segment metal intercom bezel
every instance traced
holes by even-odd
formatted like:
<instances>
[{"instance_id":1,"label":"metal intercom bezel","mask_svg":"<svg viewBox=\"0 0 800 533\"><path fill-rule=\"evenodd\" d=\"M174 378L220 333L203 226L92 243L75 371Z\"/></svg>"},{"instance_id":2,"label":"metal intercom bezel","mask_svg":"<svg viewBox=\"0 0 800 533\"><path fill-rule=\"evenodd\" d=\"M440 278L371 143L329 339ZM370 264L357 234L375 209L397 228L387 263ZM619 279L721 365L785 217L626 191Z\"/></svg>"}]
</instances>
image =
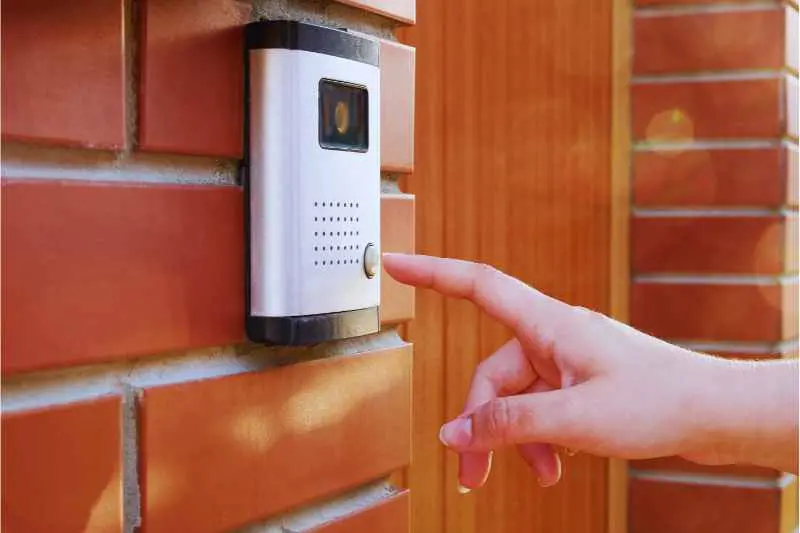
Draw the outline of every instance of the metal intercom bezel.
<instances>
[{"instance_id":1,"label":"metal intercom bezel","mask_svg":"<svg viewBox=\"0 0 800 533\"><path fill-rule=\"evenodd\" d=\"M261 21L248 24L245 28L244 64L245 68L245 102L244 155L241 175L245 201L245 271L246 293L245 302L246 332L249 339L254 342L275 345L307 345L332 340L359 336L377 332L380 328L380 314L379 305L356 309L315 314L287 316L254 316L252 312L251 229L250 131L251 81L250 52L254 50L269 49L310 52L357 62L379 68L379 49L376 41L342 30L294 21L282 20L278 21ZM368 134L366 151L372 151L372 156L377 156L380 143L377 135ZM366 258L368 246L373 253L379 249L379 234L363 249ZM376 173L376 199L379 207L379 166ZM379 287L379 277L374 273L364 275ZM379 112L375 116L369 115L367 119L378 124ZM368 99L378 97L367 90ZM333 79L341 84L348 80Z\"/></svg>"}]
</instances>

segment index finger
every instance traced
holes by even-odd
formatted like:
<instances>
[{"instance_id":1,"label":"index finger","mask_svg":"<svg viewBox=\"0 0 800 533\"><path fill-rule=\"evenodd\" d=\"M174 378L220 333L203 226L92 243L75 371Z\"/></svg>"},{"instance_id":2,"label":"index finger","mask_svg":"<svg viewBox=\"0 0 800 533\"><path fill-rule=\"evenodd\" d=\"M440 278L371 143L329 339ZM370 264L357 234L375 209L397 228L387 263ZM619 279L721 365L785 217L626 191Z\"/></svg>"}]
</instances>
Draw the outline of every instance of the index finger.
<instances>
[{"instance_id":1,"label":"index finger","mask_svg":"<svg viewBox=\"0 0 800 533\"><path fill-rule=\"evenodd\" d=\"M468 299L494 319L510 328L523 343L544 348L547 354L555 339L552 334L553 326L565 318L571 307L534 289L521 281L487 265L468 261L420 255L386 254L382 257L386 272L399 282L423 288L430 288L446 296Z\"/></svg>"}]
</instances>

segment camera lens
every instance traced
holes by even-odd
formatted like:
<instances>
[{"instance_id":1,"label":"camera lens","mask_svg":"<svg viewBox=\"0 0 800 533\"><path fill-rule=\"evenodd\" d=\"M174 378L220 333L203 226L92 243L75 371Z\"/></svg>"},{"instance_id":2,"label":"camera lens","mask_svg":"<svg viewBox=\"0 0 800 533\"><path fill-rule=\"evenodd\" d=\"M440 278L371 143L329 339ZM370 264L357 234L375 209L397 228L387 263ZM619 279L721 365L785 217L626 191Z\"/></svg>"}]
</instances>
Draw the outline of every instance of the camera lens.
<instances>
[{"instance_id":1,"label":"camera lens","mask_svg":"<svg viewBox=\"0 0 800 533\"><path fill-rule=\"evenodd\" d=\"M344 82L322 79L319 84L319 144L324 149L366 152L368 148L368 94L365 87Z\"/></svg>"},{"instance_id":2,"label":"camera lens","mask_svg":"<svg viewBox=\"0 0 800 533\"><path fill-rule=\"evenodd\" d=\"M336 103L334 117L335 115L335 122L336 128L340 135L344 135L347 131L349 127L349 110L347 105L344 101L340 101Z\"/></svg>"}]
</instances>

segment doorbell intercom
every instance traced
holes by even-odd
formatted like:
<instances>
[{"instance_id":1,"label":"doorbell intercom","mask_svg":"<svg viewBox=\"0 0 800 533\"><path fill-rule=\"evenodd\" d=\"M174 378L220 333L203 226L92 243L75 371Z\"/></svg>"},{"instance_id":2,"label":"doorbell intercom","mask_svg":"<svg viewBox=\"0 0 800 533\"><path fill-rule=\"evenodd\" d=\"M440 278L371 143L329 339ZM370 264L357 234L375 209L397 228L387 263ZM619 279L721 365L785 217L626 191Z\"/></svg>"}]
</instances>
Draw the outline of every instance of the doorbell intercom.
<instances>
[{"instance_id":1,"label":"doorbell intercom","mask_svg":"<svg viewBox=\"0 0 800 533\"><path fill-rule=\"evenodd\" d=\"M246 331L251 341L268 344L304 345L374 333L380 329L380 228L379 49L377 41L342 30L293 21L258 21L245 27L246 115L244 177L247 234Z\"/></svg>"}]
</instances>

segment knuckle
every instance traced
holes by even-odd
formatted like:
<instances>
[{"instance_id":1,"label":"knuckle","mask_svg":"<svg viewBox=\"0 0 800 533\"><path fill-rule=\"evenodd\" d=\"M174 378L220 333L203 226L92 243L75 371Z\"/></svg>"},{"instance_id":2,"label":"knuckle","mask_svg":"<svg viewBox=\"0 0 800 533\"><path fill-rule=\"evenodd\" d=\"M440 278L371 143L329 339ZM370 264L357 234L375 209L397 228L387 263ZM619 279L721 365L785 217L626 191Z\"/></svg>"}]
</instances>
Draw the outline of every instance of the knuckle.
<instances>
[{"instance_id":1,"label":"knuckle","mask_svg":"<svg viewBox=\"0 0 800 533\"><path fill-rule=\"evenodd\" d=\"M510 412L508 403L505 398L500 398L490 403L488 407L486 426L486 432L488 437L494 441L504 442L509 434Z\"/></svg>"},{"instance_id":2,"label":"knuckle","mask_svg":"<svg viewBox=\"0 0 800 533\"><path fill-rule=\"evenodd\" d=\"M576 306L572 308L573 319L583 324L591 324L600 323L605 320L605 316L591 309L580 306Z\"/></svg>"},{"instance_id":3,"label":"knuckle","mask_svg":"<svg viewBox=\"0 0 800 533\"><path fill-rule=\"evenodd\" d=\"M483 263L477 263L476 269L476 273L475 278L479 285L486 282L490 281L495 278L496 278L499 272L496 268L490 265Z\"/></svg>"}]
</instances>

